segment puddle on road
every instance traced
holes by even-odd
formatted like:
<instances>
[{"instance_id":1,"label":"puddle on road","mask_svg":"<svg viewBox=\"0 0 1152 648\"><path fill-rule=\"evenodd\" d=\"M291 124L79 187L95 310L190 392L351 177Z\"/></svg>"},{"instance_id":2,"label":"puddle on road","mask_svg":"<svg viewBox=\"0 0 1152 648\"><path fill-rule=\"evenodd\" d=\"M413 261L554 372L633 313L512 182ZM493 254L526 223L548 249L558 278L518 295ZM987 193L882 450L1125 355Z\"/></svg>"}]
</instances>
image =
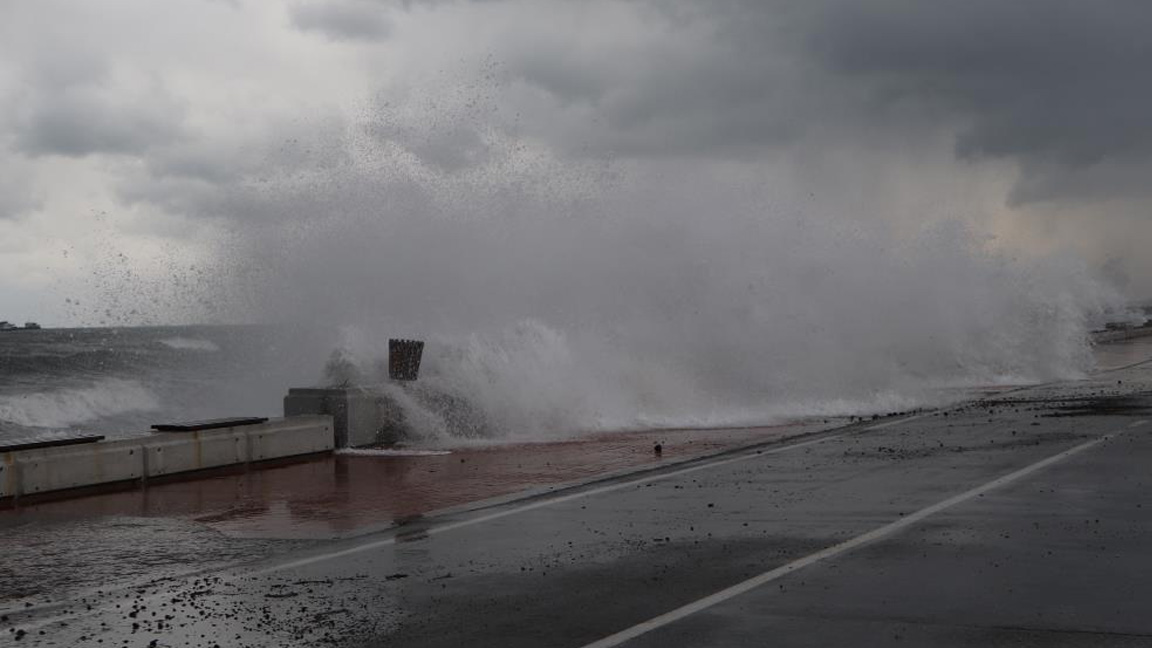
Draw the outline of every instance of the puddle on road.
<instances>
[{"instance_id":1,"label":"puddle on road","mask_svg":"<svg viewBox=\"0 0 1152 648\"><path fill-rule=\"evenodd\" d=\"M3 529L3 559L0 563L0 608L8 608L13 601L44 603L102 589L167 578L220 565L249 561L280 552L302 548L313 543L230 538L201 524L169 518L104 517L72 520L27 520L21 524Z\"/></svg>"}]
</instances>

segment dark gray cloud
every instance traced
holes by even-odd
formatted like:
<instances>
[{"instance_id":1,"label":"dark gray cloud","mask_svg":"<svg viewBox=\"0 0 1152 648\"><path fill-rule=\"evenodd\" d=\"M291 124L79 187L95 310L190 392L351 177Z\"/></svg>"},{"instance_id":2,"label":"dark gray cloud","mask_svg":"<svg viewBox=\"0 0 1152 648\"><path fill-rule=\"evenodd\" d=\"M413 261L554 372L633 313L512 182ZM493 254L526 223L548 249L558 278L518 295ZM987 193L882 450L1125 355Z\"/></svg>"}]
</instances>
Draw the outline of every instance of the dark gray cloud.
<instances>
[{"instance_id":1,"label":"dark gray cloud","mask_svg":"<svg viewBox=\"0 0 1152 648\"><path fill-rule=\"evenodd\" d=\"M1145 170L1152 168L1152 132L1143 122L1152 111L1152 90L1143 78L1152 66L1152 4L1136 0L978 0L926 2L911 0L718 0L708 3L653 1L581 4L582 21L562 24L574 5L436 0L300 0L288 8L288 26L336 41L376 42L381 49L425 44L399 29L437 27L421 34L451 34L456 40L435 44L433 51L460 54L420 68L381 95L396 116L386 123L370 120L375 136L392 141L431 167L450 173L489 164L486 140L491 131L541 141L570 156L750 158L789 146L809 150L840 146L894 148L951 135L956 156L964 160L1005 159L1018 163L1021 177L1010 198L1015 202L1106 199L1116 193L1146 196ZM161 82L116 79L110 57L77 46L73 55L51 54L56 48L37 50L38 65L0 116L10 118L12 144L22 154L82 156L97 153L141 155L158 182L157 198L169 187L220 185L237 176L236 157L224 136L216 146L201 147L183 131L183 107L166 93ZM478 102L455 97L405 112L404 88L422 88L425 95L439 92L428 79L453 64ZM476 42L462 37L461 21L475 22ZM364 66L386 63L365 46Z\"/></svg>"},{"instance_id":2,"label":"dark gray cloud","mask_svg":"<svg viewBox=\"0 0 1152 648\"><path fill-rule=\"evenodd\" d=\"M0 220L17 218L29 211L38 207L42 204L42 196L37 196L31 182L31 171L26 160L0 149L0 154L3 158L0 162Z\"/></svg>"},{"instance_id":3,"label":"dark gray cloud","mask_svg":"<svg viewBox=\"0 0 1152 648\"><path fill-rule=\"evenodd\" d=\"M88 60L77 54L52 58L24 69L25 87L3 111L11 122L14 147L20 152L31 156L56 155L80 157L92 154L137 154L176 141L181 134L185 106L169 94L158 76L133 80L129 83L114 76L98 57Z\"/></svg>"},{"instance_id":4,"label":"dark gray cloud","mask_svg":"<svg viewBox=\"0 0 1152 648\"><path fill-rule=\"evenodd\" d=\"M1152 87L1145 80L1152 63L1152 4L1131 0L1050 0L917 2L912 0L830 0L755 2L748 0L720 1L694 11L690 6L652 3L650 28L664 31L663 37L617 51L574 52L564 43L513 54L509 68L522 82L551 99L540 104L537 127L574 150L611 151L625 155L731 155L743 150L819 140L836 144L924 138L941 131L952 132L958 159L1009 159L1020 163L1022 182L1012 199L1023 202L1058 198L1070 178L1080 190L1094 193L1131 188L1129 169L1152 160L1152 130L1144 125L1152 111Z\"/></svg>"},{"instance_id":5,"label":"dark gray cloud","mask_svg":"<svg viewBox=\"0 0 1152 648\"><path fill-rule=\"evenodd\" d=\"M536 286L560 286L578 294L602 264L590 264L606 213L636 218L635 245L646 245L671 212L681 214L688 240L728 217L753 223L822 211L860 219L943 217L937 212L999 211L1005 181L979 172L1020 169L1010 200L1018 204L1060 201L1069 220L1101 212L1098 203L1123 195L1129 215L1151 199L1152 131L1142 126L1152 104L1145 80L1152 4L1130 0L937 0L585 0L293 0L270 12L262 3L112 1L97 8L59 0L6 4L0 16L0 218L26 213L39 205L28 189L40 182L53 231L68 233L88 204L122 217L117 226L179 244L215 228L228 240L267 242L271 259L286 255L276 235L304 242L347 219L353 221L309 268L336 258L355 276L363 258L387 257L370 244L357 256L339 252L376 234L400 258L434 258L425 283L411 281L411 295L452 293L460 275L477 281L462 298L481 298L499 284L512 304ZM599 259L619 257L618 277L674 276L694 249L631 255L630 244ZM535 282L551 267L550 251L580 251L564 275ZM557 218L583 235L549 248ZM975 189L952 203L941 197L957 176ZM510 265L485 274L454 262L471 258L480 267L507 258ZM486 246L471 247L478 234L454 228L457 221L494 234ZM31 169L22 180L4 168L7 152ZM354 276L367 302L380 283ZM379 276L412 275L400 262ZM514 245L495 240L501 231L514 231ZM1125 231L1113 237L1124 245L1137 238ZM825 193L809 208L810 188ZM725 236L758 245L756 236ZM1068 241L1095 226L1088 220ZM675 195L660 209L653 198ZM644 268L646 258L670 265ZM678 202L699 195L690 209Z\"/></svg>"},{"instance_id":6,"label":"dark gray cloud","mask_svg":"<svg viewBox=\"0 0 1152 648\"><path fill-rule=\"evenodd\" d=\"M361 0L339 0L323 2L312 2L297 5L291 9L292 24L300 30L318 32L333 40L357 40L374 41L386 38L391 30L391 24L388 18L387 7L377 2L368 2Z\"/></svg>"},{"instance_id":7,"label":"dark gray cloud","mask_svg":"<svg viewBox=\"0 0 1152 648\"><path fill-rule=\"evenodd\" d=\"M1152 4L1123 0L1085 3L1072 0L974 0L934 3L889 0L865 3L845 2L826 7L815 22L811 42L816 55L836 74L869 80L876 97L889 101L909 99L956 114L966 121L955 146L960 157L1015 157L1026 161L1085 167L1108 159L1147 158L1152 151L1152 130L1145 126L1152 104L1152 90L1145 80L1152 65Z\"/></svg>"},{"instance_id":8,"label":"dark gray cloud","mask_svg":"<svg viewBox=\"0 0 1152 648\"><path fill-rule=\"evenodd\" d=\"M168 115L145 110L121 109L98 102L78 101L57 102L38 106L24 122L17 138L17 144L21 151L31 155L56 154L70 156L81 156L97 153L126 154L140 153L151 147L170 141L179 133Z\"/></svg>"},{"instance_id":9,"label":"dark gray cloud","mask_svg":"<svg viewBox=\"0 0 1152 648\"><path fill-rule=\"evenodd\" d=\"M1137 203L1152 199L1152 184L1148 183L1152 175L1152 160L1135 161L1114 156L1093 164L1075 165L1025 158L1020 175L1009 196L1010 205L1020 205L1043 202L1050 203L1060 202L1070 206L1125 201Z\"/></svg>"},{"instance_id":10,"label":"dark gray cloud","mask_svg":"<svg viewBox=\"0 0 1152 648\"><path fill-rule=\"evenodd\" d=\"M709 10L684 15L665 6L656 6L647 27L654 29L636 44L624 40L606 48L572 50L570 43L560 41L553 45L530 39L523 50L511 52L508 71L515 79L546 94L550 100L528 110L529 125L573 150L611 153L628 156L695 155L729 155L749 148L782 144L803 137L812 127L802 119L812 114L809 104L827 91L808 82L805 61L800 57L786 29L792 18L771 13L775 5L753 6L744 14L731 4L719 3Z\"/></svg>"},{"instance_id":11,"label":"dark gray cloud","mask_svg":"<svg viewBox=\"0 0 1152 648\"><path fill-rule=\"evenodd\" d=\"M325 180L348 165L343 125L335 122L280 122L272 120L263 129L244 133L229 139L184 136L179 143L150 151L141 165L134 166L133 173L122 176L116 188L117 199L127 205L148 204L169 213L195 217L232 220L256 220L275 219L283 204L267 194L289 187L306 195L313 188L314 175L321 174Z\"/></svg>"}]
</instances>

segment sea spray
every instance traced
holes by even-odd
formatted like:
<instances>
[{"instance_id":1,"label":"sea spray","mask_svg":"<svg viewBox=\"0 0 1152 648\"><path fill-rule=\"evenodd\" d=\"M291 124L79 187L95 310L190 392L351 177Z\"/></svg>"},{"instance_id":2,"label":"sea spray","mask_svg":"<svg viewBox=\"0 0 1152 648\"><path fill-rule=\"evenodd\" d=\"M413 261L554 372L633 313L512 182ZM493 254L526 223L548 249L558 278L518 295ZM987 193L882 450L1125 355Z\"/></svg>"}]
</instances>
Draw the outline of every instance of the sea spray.
<instances>
[{"instance_id":1,"label":"sea spray","mask_svg":"<svg viewBox=\"0 0 1152 648\"><path fill-rule=\"evenodd\" d=\"M313 174L305 187L290 178L269 180L263 193L244 197L293 227L277 228L259 219L239 239L248 242L243 261L263 269L250 308L260 318L322 328L339 324L338 358L351 380L384 384L401 406L412 434L422 438L556 438L588 431L662 426L755 424L814 414L881 412L936 402L942 389L1074 377L1092 367L1088 331L1123 300L1074 256L1030 254L998 245L964 219L926 214L919 224L871 213L828 213L809 208L778 184L704 175L679 183L614 167L609 182L580 165L532 164L496 140L486 166L455 173L400 163L393 143L353 136L335 168ZM421 379L411 386L388 384L380 372L389 336L427 339Z\"/></svg>"},{"instance_id":2,"label":"sea spray","mask_svg":"<svg viewBox=\"0 0 1152 648\"><path fill-rule=\"evenodd\" d=\"M637 166L628 160L567 157L493 124L454 124L475 130L481 153L460 166L436 165L369 115L287 146L291 164L271 163L223 189L216 208L235 215L211 271L229 284L228 295L245 295L229 317L320 333L254 361L266 384L261 395L286 391L309 358L312 382L373 382L394 393L415 436L428 439L481 438L547 439L589 431L656 426L750 424L812 414L877 412L934 402L946 388L1075 377L1092 367L1088 331L1123 300L1074 256L1015 249L986 235L979 212L965 217L963 206L938 213L908 213L905 205L930 203L885 196L900 187L851 181L765 164L697 165L688 160ZM428 340L421 379L405 387L380 378L390 336ZM318 375L335 347L341 371Z\"/></svg>"}]
</instances>

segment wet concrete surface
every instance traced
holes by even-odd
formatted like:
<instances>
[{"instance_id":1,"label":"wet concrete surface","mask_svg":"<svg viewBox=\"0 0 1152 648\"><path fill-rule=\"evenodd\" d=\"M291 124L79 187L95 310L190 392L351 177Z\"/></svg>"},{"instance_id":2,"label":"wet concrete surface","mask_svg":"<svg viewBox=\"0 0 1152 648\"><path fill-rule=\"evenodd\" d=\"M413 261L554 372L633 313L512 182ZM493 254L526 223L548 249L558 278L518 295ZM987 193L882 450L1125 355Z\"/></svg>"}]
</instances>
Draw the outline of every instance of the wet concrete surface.
<instances>
[{"instance_id":1,"label":"wet concrete surface","mask_svg":"<svg viewBox=\"0 0 1152 648\"><path fill-rule=\"evenodd\" d=\"M178 519L199 523L233 537L319 539L343 536L444 509L537 488L545 489L590 479L617 471L651 468L758 443L765 443L843 424L834 418L777 425L739 428L644 431L597 434L564 441L457 447L446 453L417 456L328 455L260 469L237 468L213 471L201 478L133 487L117 491L22 505L12 510L0 510L0 532L29 523L69 522L91 518L126 517Z\"/></svg>"},{"instance_id":2,"label":"wet concrete surface","mask_svg":"<svg viewBox=\"0 0 1152 648\"><path fill-rule=\"evenodd\" d=\"M395 530L292 547L254 562L95 594L67 596L2 613L0 631L31 645L230 646L330 645L351 646L585 646L744 581L908 518L911 524L796 569L772 581L615 644L628 646L857 645L997 646L1002 645L1151 645L1152 557L1152 471L1152 368L1138 366L1084 380L1019 390L931 414L867 423L739 453L479 509L413 519ZM941 510L939 503L992 482L987 490ZM1106 436L1107 440L1049 464L1037 463ZM997 488L994 480L1023 469L1036 471Z\"/></svg>"},{"instance_id":3,"label":"wet concrete surface","mask_svg":"<svg viewBox=\"0 0 1152 648\"><path fill-rule=\"evenodd\" d=\"M1075 460L1055 466L1031 479L954 508L887 540L814 566L776 583L688 617L632 642L628 646L690 646L755 645L770 635L776 645L801 646L858 645L1004 646L1027 645L1088 646L1152 646L1152 618L1148 613L1152 592L1152 554L1148 550L1152 532L1152 480L1146 467L1152 454L1152 429L1124 435Z\"/></svg>"},{"instance_id":4,"label":"wet concrete surface","mask_svg":"<svg viewBox=\"0 0 1152 648\"><path fill-rule=\"evenodd\" d=\"M1122 341L1097 344L1093 349L1094 358L1097 369L1103 371L1109 371L1142 362L1152 355L1152 337L1141 337Z\"/></svg>"},{"instance_id":5,"label":"wet concrete surface","mask_svg":"<svg viewBox=\"0 0 1152 648\"><path fill-rule=\"evenodd\" d=\"M202 478L20 506L0 512L0 532L5 550L0 565L0 609L44 604L101 587L124 589L142 583L270 557L315 545L320 540L384 529L447 509L472 508L601 478L614 472L651 469L744 446L801 435L838 425L834 420L822 420L775 426L704 430L664 430L595 435L561 442L455 448L450 454L423 456L329 456L288 463L271 468L214 471ZM658 442L663 447L659 456L652 450Z\"/></svg>"},{"instance_id":6,"label":"wet concrete surface","mask_svg":"<svg viewBox=\"0 0 1152 648\"><path fill-rule=\"evenodd\" d=\"M229 538L204 525L180 519L111 516L56 522L30 522L4 531L0 564L0 609L67 598L115 585L123 588L137 582L146 582L265 558L285 552L303 549L315 544L305 541L254 540Z\"/></svg>"}]
</instances>

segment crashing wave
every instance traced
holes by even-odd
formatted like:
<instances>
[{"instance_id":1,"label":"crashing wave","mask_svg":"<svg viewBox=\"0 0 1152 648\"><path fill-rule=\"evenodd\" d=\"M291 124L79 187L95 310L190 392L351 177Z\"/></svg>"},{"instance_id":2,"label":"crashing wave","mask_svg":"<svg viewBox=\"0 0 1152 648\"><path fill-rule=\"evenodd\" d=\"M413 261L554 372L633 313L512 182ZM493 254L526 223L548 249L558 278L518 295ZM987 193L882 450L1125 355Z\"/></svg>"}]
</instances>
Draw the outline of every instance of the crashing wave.
<instances>
[{"instance_id":1,"label":"crashing wave","mask_svg":"<svg viewBox=\"0 0 1152 648\"><path fill-rule=\"evenodd\" d=\"M50 391L0 396L0 420L31 428L59 428L77 425L116 415L137 412L156 411L161 408L160 398L139 382L115 378L106 378L86 387L61 389Z\"/></svg>"}]
</instances>

